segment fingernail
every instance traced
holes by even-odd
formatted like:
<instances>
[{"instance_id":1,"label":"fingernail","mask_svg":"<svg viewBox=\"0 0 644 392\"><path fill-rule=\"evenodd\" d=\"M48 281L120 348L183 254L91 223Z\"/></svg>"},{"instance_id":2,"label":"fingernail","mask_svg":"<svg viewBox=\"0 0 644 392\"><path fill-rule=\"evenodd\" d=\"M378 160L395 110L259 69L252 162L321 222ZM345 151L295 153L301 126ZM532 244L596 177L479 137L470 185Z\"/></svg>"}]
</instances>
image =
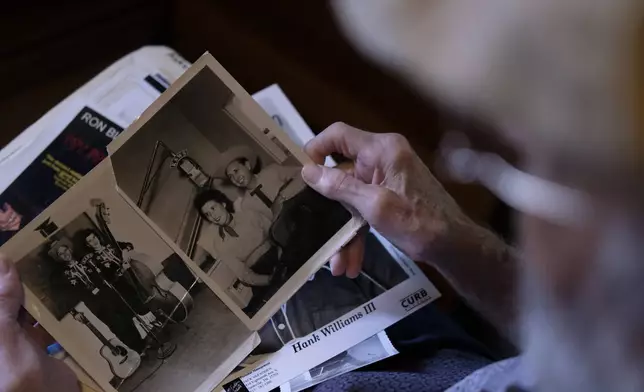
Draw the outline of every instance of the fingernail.
<instances>
[{"instance_id":1,"label":"fingernail","mask_svg":"<svg viewBox=\"0 0 644 392\"><path fill-rule=\"evenodd\" d=\"M317 184L322 176L323 172L323 168L318 165L309 164L304 166L302 170L302 176L305 181L310 184Z\"/></svg>"},{"instance_id":2,"label":"fingernail","mask_svg":"<svg viewBox=\"0 0 644 392\"><path fill-rule=\"evenodd\" d=\"M4 275L8 273L10 270L10 264L8 264L12 262L3 257L0 257L0 275Z\"/></svg>"},{"instance_id":3,"label":"fingernail","mask_svg":"<svg viewBox=\"0 0 644 392\"><path fill-rule=\"evenodd\" d=\"M359 272L347 272L346 274L347 278L352 279L356 279L360 274Z\"/></svg>"}]
</instances>

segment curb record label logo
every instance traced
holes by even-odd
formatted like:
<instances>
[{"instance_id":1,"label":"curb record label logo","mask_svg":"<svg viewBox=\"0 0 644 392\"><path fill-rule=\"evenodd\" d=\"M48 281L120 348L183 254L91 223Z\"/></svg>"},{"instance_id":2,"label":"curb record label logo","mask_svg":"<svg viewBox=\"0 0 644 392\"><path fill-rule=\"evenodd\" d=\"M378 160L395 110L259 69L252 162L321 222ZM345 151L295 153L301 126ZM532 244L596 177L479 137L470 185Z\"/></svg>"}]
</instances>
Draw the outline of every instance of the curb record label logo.
<instances>
[{"instance_id":1,"label":"curb record label logo","mask_svg":"<svg viewBox=\"0 0 644 392\"><path fill-rule=\"evenodd\" d=\"M249 392L249 391L244 384L240 379L237 379L222 386L225 392Z\"/></svg>"},{"instance_id":2,"label":"curb record label logo","mask_svg":"<svg viewBox=\"0 0 644 392\"><path fill-rule=\"evenodd\" d=\"M410 311L415 308L429 301L431 298L425 289L420 289L403 298L400 302L405 311Z\"/></svg>"}]
</instances>

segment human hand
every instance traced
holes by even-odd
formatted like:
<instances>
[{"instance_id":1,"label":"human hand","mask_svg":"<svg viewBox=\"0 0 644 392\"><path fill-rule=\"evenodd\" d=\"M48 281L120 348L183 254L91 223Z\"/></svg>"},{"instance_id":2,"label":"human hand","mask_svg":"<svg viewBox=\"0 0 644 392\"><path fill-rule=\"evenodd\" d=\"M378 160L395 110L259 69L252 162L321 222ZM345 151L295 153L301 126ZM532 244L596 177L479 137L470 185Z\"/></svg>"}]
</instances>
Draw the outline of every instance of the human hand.
<instances>
[{"instance_id":1,"label":"human hand","mask_svg":"<svg viewBox=\"0 0 644 392\"><path fill-rule=\"evenodd\" d=\"M10 204L4 203L2 208L0 210L0 231L16 231L20 229L20 225L22 216L16 212Z\"/></svg>"},{"instance_id":2,"label":"human hand","mask_svg":"<svg viewBox=\"0 0 644 392\"><path fill-rule=\"evenodd\" d=\"M79 385L75 375L63 362L45 355L44 349L40 349L27 335L19 324L17 319L19 310L23 301L24 293L15 268L12 262L0 256L0 391L20 392L25 391L34 392L49 391L72 392L79 391Z\"/></svg>"},{"instance_id":3,"label":"human hand","mask_svg":"<svg viewBox=\"0 0 644 392\"><path fill-rule=\"evenodd\" d=\"M342 123L335 123L322 132L305 146L305 151L317 165L306 165L302 171L303 178L311 187L326 197L342 202L358 211L373 228L389 240L412 259L427 262L447 239L452 227L470 221L413 150L405 138L398 134L376 134L363 131ZM333 275L345 274L351 278L357 277L361 269L364 250L364 234L358 236L330 261ZM326 157L335 152L354 161L354 167L348 171L322 166Z\"/></svg>"}]
</instances>

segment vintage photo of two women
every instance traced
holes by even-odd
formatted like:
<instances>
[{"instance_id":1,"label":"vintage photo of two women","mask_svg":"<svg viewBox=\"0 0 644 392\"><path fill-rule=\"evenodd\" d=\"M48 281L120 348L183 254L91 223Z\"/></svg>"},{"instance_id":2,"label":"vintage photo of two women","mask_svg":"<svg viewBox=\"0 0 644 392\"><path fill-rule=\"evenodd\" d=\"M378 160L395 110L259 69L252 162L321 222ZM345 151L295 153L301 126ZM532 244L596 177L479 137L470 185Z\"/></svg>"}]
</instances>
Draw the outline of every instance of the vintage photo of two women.
<instances>
[{"instance_id":1,"label":"vintage photo of two women","mask_svg":"<svg viewBox=\"0 0 644 392\"><path fill-rule=\"evenodd\" d=\"M214 104L208 115L209 127L196 125L189 120L181 104L181 90L173 103L167 104L149 121L134 133L112 156L115 176L120 189L148 218L189 256L248 318L252 319L292 276L303 265L353 217L341 204L325 198L305 185L301 177L301 163L286 150L278 147L267 137L259 142L225 111Z\"/></svg>"}]
</instances>

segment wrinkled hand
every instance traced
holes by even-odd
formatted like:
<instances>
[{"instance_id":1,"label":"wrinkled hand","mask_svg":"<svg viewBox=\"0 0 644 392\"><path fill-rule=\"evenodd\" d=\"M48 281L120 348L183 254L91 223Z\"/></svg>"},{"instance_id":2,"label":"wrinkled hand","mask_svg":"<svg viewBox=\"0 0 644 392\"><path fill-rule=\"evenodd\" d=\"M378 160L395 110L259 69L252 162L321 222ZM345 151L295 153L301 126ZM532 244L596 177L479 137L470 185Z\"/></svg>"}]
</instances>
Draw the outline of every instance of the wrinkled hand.
<instances>
[{"instance_id":1,"label":"wrinkled hand","mask_svg":"<svg viewBox=\"0 0 644 392\"><path fill-rule=\"evenodd\" d=\"M49 357L30 340L25 332L20 326L17 320L18 313L23 300L23 290L13 263L0 256L0 391L19 392L42 392L46 391L75 392L80 390L76 377L73 373L63 362Z\"/></svg>"},{"instance_id":2,"label":"wrinkled hand","mask_svg":"<svg viewBox=\"0 0 644 392\"><path fill-rule=\"evenodd\" d=\"M0 231L15 231L19 230L22 217L21 215L17 213L11 205L5 202L0 210Z\"/></svg>"},{"instance_id":3,"label":"wrinkled hand","mask_svg":"<svg viewBox=\"0 0 644 392\"><path fill-rule=\"evenodd\" d=\"M461 210L415 153L405 138L398 134L377 134L365 132L342 123L337 123L330 126L305 146L305 151L317 165L306 165L302 172L303 179L314 189L327 197L342 202L358 211L372 227L414 260L427 261L432 258L433 252L445 241L453 226L468 221ZM331 267L334 275L345 274L352 279L360 273L364 251L364 234L356 238L331 260ZM325 157L335 152L354 161L353 169L347 171L323 166Z\"/></svg>"}]
</instances>

